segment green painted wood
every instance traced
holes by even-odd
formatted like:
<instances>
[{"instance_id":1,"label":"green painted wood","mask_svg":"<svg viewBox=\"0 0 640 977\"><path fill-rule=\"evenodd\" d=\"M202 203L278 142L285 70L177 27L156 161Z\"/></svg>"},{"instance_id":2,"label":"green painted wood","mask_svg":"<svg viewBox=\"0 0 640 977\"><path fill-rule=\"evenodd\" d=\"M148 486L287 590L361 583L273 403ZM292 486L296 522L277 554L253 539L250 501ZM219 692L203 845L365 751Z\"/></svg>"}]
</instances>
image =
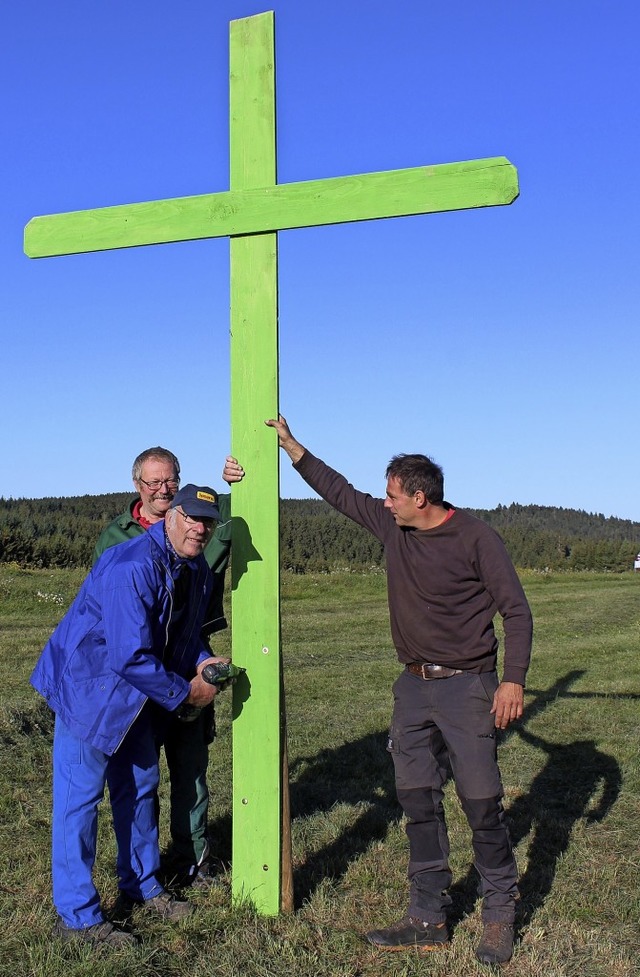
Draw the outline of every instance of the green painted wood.
<instances>
[{"instance_id":1,"label":"green painted wood","mask_svg":"<svg viewBox=\"0 0 640 977\"><path fill-rule=\"evenodd\" d=\"M125 205L32 218L25 230L25 252L32 258L217 237L266 232L312 226L512 204L518 195L517 170L506 158L492 158L278 185L266 182L246 188L235 185L231 191L218 193Z\"/></svg>"},{"instance_id":2,"label":"green painted wood","mask_svg":"<svg viewBox=\"0 0 640 977\"><path fill-rule=\"evenodd\" d=\"M232 22L230 33L230 103L231 175L229 192L142 203L33 218L25 230L25 251L31 258L224 236L231 237L231 349L233 450L249 473L233 492L233 660L247 668L247 682L234 687L233 899L250 899L262 914L276 914L280 908L280 824L282 751L280 679L281 675L278 558L278 448L263 420L278 413L277 304L277 231L290 228L511 204L518 194L517 171L504 157L282 185L276 185L274 33L272 12Z\"/></svg>"},{"instance_id":3,"label":"green painted wood","mask_svg":"<svg viewBox=\"0 0 640 977\"><path fill-rule=\"evenodd\" d=\"M232 893L235 902L250 901L262 914L275 915L281 910L281 681L279 579L279 488L278 447L263 419L278 414L277 238L276 233L234 237L231 241L231 416L233 449L249 474L233 491L232 619L234 660L245 667L251 695L241 686L234 689L233 762L233 818ZM273 13L232 21L230 33L230 184L233 191L276 183L274 32Z\"/></svg>"}]
</instances>

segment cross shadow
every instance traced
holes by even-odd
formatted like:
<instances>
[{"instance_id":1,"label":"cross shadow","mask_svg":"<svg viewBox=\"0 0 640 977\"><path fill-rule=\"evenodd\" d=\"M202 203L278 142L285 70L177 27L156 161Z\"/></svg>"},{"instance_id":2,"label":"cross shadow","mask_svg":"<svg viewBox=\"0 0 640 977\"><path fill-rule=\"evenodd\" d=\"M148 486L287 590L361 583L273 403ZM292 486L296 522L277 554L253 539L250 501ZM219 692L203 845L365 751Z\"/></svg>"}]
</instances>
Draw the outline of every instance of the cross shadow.
<instances>
[{"instance_id":1,"label":"cross shadow","mask_svg":"<svg viewBox=\"0 0 640 977\"><path fill-rule=\"evenodd\" d=\"M388 729L384 728L338 748L323 750L315 756L298 759L291 767L290 805L292 819L305 818L327 811L336 805L344 804L360 810L354 822L336 838L307 857L304 863L294 869L294 896L296 909L308 900L318 885L327 877L338 879L343 877L354 858L368 850L372 842L386 837L390 824L401 816L401 809L396 799L392 765L386 750Z\"/></svg>"},{"instance_id":2,"label":"cross shadow","mask_svg":"<svg viewBox=\"0 0 640 977\"><path fill-rule=\"evenodd\" d=\"M598 750L594 740L578 740L568 744L554 744L527 730L524 724L553 704L560 697L594 698L592 693L571 693L568 688L585 672L571 671L546 691L530 690L536 697L525 710L521 721L503 733L503 739L515 735L547 754L547 762L531 783L528 791L513 802L506 813L513 844L517 846L533 830L533 835L527 851L527 867L519 882L521 897L518 915L518 928L525 927L551 891L558 861L569 846L574 825L583 817L590 823L602 821L616 802L622 786L622 774L616 759ZM478 896L478 877L473 868L451 888L453 925L472 911Z\"/></svg>"},{"instance_id":3,"label":"cross shadow","mask_svg":"<svg viewBox=\"0 0 640 977\"><path fill-rule=\"evenodd\" d=\"M326 877L341 879L355 857L365 852L373 840L385 839L390 824L401 816L402 812L396 800L392 766L385 748L388 732L387 727L335 749L326 749L313 756L297 758L290 766L290 810L292 822L326 812L336 805L342 804L361 809L355 821L333 841L312 854L294 870L294 890L295 908L299 909ZM212 844L212 853L227 869L232 863L232 819L230 813L209 821L208 831Z\"/></svg>"}]
</instances>

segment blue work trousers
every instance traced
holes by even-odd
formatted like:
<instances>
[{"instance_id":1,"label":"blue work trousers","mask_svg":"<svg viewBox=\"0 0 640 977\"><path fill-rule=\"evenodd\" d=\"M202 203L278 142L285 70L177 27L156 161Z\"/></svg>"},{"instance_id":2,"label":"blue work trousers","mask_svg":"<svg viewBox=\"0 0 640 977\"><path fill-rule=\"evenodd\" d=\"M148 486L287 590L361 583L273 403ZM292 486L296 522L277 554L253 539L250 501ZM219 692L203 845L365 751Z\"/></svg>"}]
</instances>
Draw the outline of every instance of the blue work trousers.
<instances>
[{"instance_id":1,"label":"blue work trousers","mask_svg":"<svg viewBox=\"0 0 640 977\"><path fill-rule=\"evenodd\" d=\"M76 737L60 719L56 716L53 747L53 801L52 856L53 899L56 910L66 925L72 928L85 928L105 920L92 874L96 856L98 808L108 784L117 846L117 871L120 890L137 900L146 900L162 892L163 888L156 878L160 860L155 800L159 779L158 756L150 709L145 706L114 755L109 756Z\"/></svg>"}]
</instances>

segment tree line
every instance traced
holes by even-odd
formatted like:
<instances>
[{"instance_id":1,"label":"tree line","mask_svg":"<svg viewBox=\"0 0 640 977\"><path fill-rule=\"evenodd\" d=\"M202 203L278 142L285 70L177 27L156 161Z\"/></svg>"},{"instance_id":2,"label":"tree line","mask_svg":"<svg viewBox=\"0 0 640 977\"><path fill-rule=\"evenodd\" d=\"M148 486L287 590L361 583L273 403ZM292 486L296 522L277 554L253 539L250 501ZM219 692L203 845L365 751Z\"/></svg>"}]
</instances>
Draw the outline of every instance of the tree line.
<instances>
[{"instance_id":1,"label":"tree line","mask_svg":"<svg viewBox=\"0 0 640 977\"><path fill-rule=\"evenodd\" d=\"M584 570L622 572L632 568L634 558L640 550L640 523L577 510L515 503L490 510L466 510L490 524L502 537L513 561L518 568L540 570ZM128 492L60 498L28 499L0 499L0 563L12 562L26 568L89 567L96 538L111 519L126 509L132 497ZM284 499L280 507L281 569L294 573L329 572L341 569L375 571L384 570L384 557L381 545L374 537L320 500Z\"/></svg>"}]
</instances>

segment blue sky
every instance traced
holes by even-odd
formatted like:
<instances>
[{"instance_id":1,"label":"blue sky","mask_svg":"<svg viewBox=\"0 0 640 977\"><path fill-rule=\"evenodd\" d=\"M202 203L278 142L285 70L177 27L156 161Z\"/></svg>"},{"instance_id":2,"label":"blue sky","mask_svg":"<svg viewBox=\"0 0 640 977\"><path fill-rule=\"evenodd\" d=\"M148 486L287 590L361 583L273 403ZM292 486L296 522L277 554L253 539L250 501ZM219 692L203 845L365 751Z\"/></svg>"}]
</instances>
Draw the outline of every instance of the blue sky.
<instances>
[{"instance_id":1,"label":"blue sky","mask_svg":"<svg viewBox=\"0 0 640 977\"><path fill-rule=\"evenodd\" d=\"M640 454L638 450L640 194L636 185L639 92L637 58L640 9L632 0L537 0L435 3L430 0L307 0L185 0L180 4L157 0L19 0L0 11L1 195L0 231L3 419L0 496L42 497L129 490L131 460L143 448L160 442L178 453L187 479L220 485L222 460L229 451L228 244L209 241L34 261L22 255L23 227L33 215L228 190L228 22L273 8L276 18L279 182L286 182L503 155L518 167L521 195L510 207L285 232L280 235L280 406L297 437L367 492L383 493L385 464L396 451L424 451L444 466L448 499L460 506L487 507L516 502L577 508L640 521ZM310 492L283 460L281 495L302 498Z\"/></svg>"}]
</instances>

